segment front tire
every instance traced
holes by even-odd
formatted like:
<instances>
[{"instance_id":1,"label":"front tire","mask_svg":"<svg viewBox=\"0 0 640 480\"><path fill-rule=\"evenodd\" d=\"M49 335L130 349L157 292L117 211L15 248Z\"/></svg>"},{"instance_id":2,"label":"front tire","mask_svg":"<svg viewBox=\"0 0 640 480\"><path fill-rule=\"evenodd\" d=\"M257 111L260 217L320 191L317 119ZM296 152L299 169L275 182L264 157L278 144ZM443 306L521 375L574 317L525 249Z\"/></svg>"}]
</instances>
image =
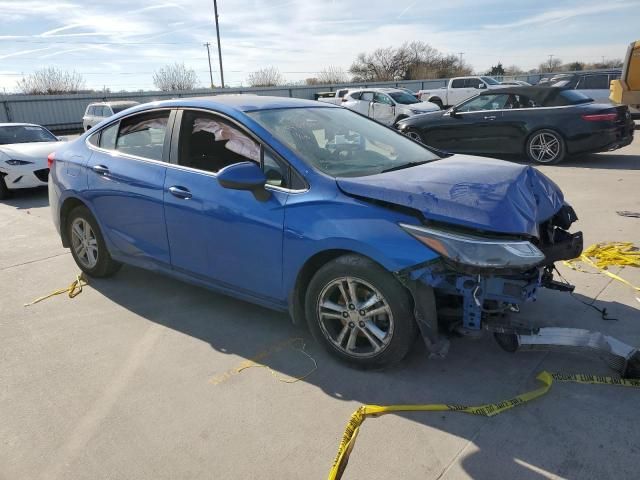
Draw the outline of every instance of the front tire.
<instances>
[{"instance_id":1,"label":"front tire","mask_svg":"<svg viewBox=\"0 0 640 480\"><path fill-rule=\"evenodd\" d=\"M86 206L78 206L71 211L68 217L67 226L67 232L70 242L72 255L77 265L83 272L92 277L99 278L111 276L120 269L121 264L113 260L108 251L102 234L96 220Z\"/></svg>"},{"instance_id":2,"label":"front tire","mask_svg":"<svg viewBox=\"0 0 640 480\"><path fill-rule=\"evenodd\" d=\"M2 200L6 199L10 197L11 193L7 186L3 176L0 176L0 200Z\"/></svg>"},{"instance_id":3,"label":"front tire","mask_svg":"<svg viewBox=\"0 0 640 480\"><path fill-rule=\"evenodd\" d=\"M390 273L370 260L357 255L344 255L328 263L318 270L309 284L305 299L306 318L313 335L330 353L354 366L361 368L378 368L390 365L403 359L409 351L417 334L417 325L414 318L410 295Z\"/></svg>"},{"instance_id":4,"label":"front tire","mask_svg":"<svg viewBox=\"0 0 640 480\"><path fill-rule=\"evenodd\" d=\"M551 165L560 163L566 155L566 146L564 140L560 134L553 130L547 129L543 129L535 132L530 136L526 144L526 153L529 160L536 163L541 164Z\"/></svg>"}]
</instances>

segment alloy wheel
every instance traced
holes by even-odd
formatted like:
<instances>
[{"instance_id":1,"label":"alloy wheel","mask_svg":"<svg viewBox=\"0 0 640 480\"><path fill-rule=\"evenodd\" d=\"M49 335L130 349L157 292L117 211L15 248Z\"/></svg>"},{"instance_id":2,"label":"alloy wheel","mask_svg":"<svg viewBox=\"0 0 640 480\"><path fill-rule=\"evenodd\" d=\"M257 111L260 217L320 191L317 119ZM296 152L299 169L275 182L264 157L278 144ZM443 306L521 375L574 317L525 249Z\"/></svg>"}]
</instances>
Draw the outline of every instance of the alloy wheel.
<instances>
[{"instance_id":1,"label":"alloy wheel","mask_svg":"<svg viewBox=\"0 0 640 480\"><path fill-rule=\"evenodd\" d=\"M409 130L406 132L406 136L420 143L424 143L419 133L413 130Z\"/></svg>"},{"instance_id":2,"label":"alloy wheel","mask_svg":"<svg viewBox=\"0 0 640 480\"><path fill-rule=\"evenodd\" d=\"M353 277L342 277L332 281L324 287L320 294L317 306L317 313L322 333L337 349L350 356L359 357L369 357L376 356L388 346L393 335L394 324L392 311L388 303L379 290L363 280Z\"/></svg>"},{"instance_id":3,"label":"alloy wheel","mask_svg":"<svg viewBox=\"0 0 640 480\"><path fill-rule=\"evenodd\" d=\"M82 218L76 218L71 225L71 236L72 246L79 262L88 269L92 269L97 265L99 252L97 239L95 233L88 222Z\"/></svg>"},{"instance_id":4,"label":"alloy wheel","mask_svg":"<svg viewBox=\"0 0 640 480\"><path fill-rule=\"evenodd\" d=\"M536 161L542 163L550 163L557 159L561 152L562 147L559 138L554 134L546 132L541 132L543 133L536 134L531 140L529 144L529 152L531 157Z\"/></svg>"}]
</instances>

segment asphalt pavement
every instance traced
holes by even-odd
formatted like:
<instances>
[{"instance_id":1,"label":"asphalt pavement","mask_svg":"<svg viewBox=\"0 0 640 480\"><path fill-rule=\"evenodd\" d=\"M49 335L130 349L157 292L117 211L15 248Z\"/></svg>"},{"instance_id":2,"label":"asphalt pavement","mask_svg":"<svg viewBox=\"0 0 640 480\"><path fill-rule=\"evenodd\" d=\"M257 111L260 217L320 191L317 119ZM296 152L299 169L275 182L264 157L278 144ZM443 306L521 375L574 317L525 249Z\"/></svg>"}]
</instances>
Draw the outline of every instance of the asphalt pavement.
<instances>
[{"instance_id":1,"label":"asphalt pavement","mask_svg":"<svg viewBox=\"0 0 640 480\"><path fill-rule=\"evenodd\" d=\"M21 192L0 206L0 479L305 479L326 478L349 415L361 404L445 403L478 404L501 400L536 387L536 372L613 374L600 359L561 352L503 352L489 335L479 340L454 338L446 360L429 360L419 341L405 362L389 370L375 373L355 370L338 363L313 342L304 329L293 326L287 316L128 266L111 279L93 280L75 300L59 296L27 308L22 304L70 283L79 271L54 230L45 190ZM344 479L528 479L551 478L586 479L636 479L640 470L640 430L638 426L639 389L556 383L548 395L491 419L456 413L419 413L387 415L364 423ZM640 140L613 153L584 156L540 169L560 185L581 219L573 228L584 231L586 244L603 241L640 241L640 219L620 216L615 211L640 211ZM575 299L562 292L542 291L537 302L525 306L520 317L547 325L574 326L602 331L633 345L640 345L640 294L603 275L576 272L560 266L561 273L576 285ZM305 375L315 365L303 352L280 343L299 336L307 342L305 350L317 363L317 369L296 384L279 380ZM257 358L271 367L237 371L248 359ZM578 300L606 308L615 321L604 321L598 313ZM625 268L620 275L640 285L640 269Z\"/></svg>"}]
</instances>

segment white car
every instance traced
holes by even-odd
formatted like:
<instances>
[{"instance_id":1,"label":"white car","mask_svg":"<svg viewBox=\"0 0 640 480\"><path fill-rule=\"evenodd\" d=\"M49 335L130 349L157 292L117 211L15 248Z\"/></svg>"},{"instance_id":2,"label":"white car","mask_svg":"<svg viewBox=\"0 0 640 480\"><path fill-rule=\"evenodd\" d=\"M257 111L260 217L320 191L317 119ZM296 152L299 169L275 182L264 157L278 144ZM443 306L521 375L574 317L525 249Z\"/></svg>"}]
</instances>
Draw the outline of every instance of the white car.
<instances>
[{"instance_id":1,"label":"white car","mask_svg":"<svg viewBox=\"0 0 640 480\"><path fill-rule=\"evenodd\" d=\"M385 125L394 125L401 120L419 114L431 112L439 110L439 106L429 102L420 101L414 96L401 89L391 88L370 88L351 91L343 97L342 106L350 109L367 116Z\"/></svg>"},{"instance_id":2,"label":"white car","mask_svg":"<svg viewBox=\"0 0 640 480\"><path fill-rule=\"evenodd\" d=\"M352 89L345 88L336 90L335 92L322 92L315 94L316 100L321 102L334 104L339 106L344 100L345 95Z\"/></svg>"},{"instance_id":3,"label":"white car","mask_svg":"<svg viewBox=\"0 0 640 480\"><path fill-rule=\"evenodd\" d=\"M113 101L111 102L106 102L92 103L87 106L83 119L83 128L85 132L105 119L128 108L139 105L139 102L131 101Z\"/></svg>"},{"instance_id":4,"label":"white car","mask_svg":"<svg viewBox=\"0 0 640 480\"><path fill-rule=\"evenodd\" d=\"M420 90L417 95L422 100L433 102L443 109L449 108L477 95L487 89L495 89L506 87L491 77L485 76L469 76L467 77L455 77L448 80L446 86L433 89L424 90Z\"/></svg>"},{"instance_id":5,"label":"white car","mask_svg":"<svg viewBox=\"0 0 640 480\"><path fill-rule=\"evenodd\" d=\"M57 137L44 127L35 124L19 123L0 123L0 199L7 198L13 190L47 185L49 172L47 157L58 148L65 139Z\"/></svg>"}]
</instances>

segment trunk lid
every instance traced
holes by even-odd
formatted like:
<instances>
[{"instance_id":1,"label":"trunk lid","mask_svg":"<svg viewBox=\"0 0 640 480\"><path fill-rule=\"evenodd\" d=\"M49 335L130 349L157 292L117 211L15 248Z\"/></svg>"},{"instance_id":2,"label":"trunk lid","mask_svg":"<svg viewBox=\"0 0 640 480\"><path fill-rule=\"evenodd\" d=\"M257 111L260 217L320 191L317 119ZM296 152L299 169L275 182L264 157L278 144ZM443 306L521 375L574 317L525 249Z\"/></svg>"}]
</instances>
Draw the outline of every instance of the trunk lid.
<instances>
[{"instance_id":1,"label":"trunk lid","mask_svg":"<svg viewBox=\"0 0 640 480\"><path fill-rule=\"evenodd\" d=\"M558 186L542 173L532 167L494 159L461 155L454 156L414 167L365 177L345 178L336 179L339 188L349 195L381 201L418 210L426 219L496 233L538 236L538 225L553 216L564 205L564 197Z\"/></svg>"}]
</instances>

